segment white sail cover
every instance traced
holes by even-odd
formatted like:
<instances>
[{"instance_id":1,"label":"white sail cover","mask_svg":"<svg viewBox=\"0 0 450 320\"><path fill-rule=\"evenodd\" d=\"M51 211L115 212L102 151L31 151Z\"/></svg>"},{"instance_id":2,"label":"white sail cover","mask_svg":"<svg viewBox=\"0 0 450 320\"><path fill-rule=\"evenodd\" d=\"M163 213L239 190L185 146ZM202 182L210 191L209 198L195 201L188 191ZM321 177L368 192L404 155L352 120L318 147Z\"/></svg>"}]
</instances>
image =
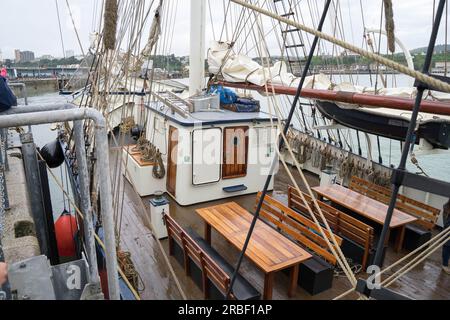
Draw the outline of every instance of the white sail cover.
<instances>
[{"instance_id":1,"label":"white sail cover","mask_svg":"<svg viewBox=\"0 0 450 320\"><path fill-rule=\"evenodd\" d=\"M276 62L272 67L268 68L263 67L252 59L246 56L234 53L229 42L211 42L211 47L208 52L209 72L216 75L220 74L225 81L239 83L245 82L260 86L267 84L292 87L298 87L300 79L287 71L287 65L283 62ZM338 84L334 84L330 81L329 77L323 74L318 74L306 78L304 88L352 92L359 93L375 94L385 96L391 96L415 99L417 92L416 88L410 87L384 88L376 90L375 88L359 86L346 82ZM441 101L442 102L450 102L450 94L446 93L431 91L425 92L425 99ZM341 103L337 104L342 108L359 108L360 106Z\"/></svg>"}]
</instances>

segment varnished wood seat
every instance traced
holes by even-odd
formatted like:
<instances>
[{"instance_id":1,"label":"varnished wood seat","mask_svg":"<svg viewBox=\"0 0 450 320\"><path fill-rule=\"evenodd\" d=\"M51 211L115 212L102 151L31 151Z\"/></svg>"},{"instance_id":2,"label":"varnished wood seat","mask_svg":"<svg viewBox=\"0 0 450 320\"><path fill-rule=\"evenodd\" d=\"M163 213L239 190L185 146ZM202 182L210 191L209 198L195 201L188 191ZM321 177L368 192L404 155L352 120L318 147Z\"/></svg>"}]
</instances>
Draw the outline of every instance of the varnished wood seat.
<instances>
[{"instance_id":1,"label":"varnished wood seat","mask_svg":"<svg viewBox=\"0 0 450 320\"><path fill-rule=\"evenodd\" d=\"M435 226L439 217L441 210L410 198L403 195L399 194L395 208L419 219L406 227L405 236L404 247L409 250L414 250L431 239L431 231ZM391 197L392 191L388 188L383 187L363 179L354 176L351 180L349 187L352 190L388 205Z\"/></svg>"},{"instance_id":2,"label":"varnished wood seat","mask_svg":"<svg viewBox=\"0 0 450 320\"><path fill-rule=\"evenodd\" d=\"M336 259L329 249L325 240L321 235L319 228L313 222L289 207L269 196L265 196L260 215L261 219L282 233L289 237L302 247L313 253L313 258L301 263L300 267L298 284L310 294L315 295L325 291L332 287L334 272L333 270L336 263ZM342 238L335 236L337 242L340 246L342 243ZM256 205L260 202L261 192L256 197ZM331 244L332 243L330 234L326 231L325 232Z\"/></svg>"},{"instance_id":3,"label":"varnished wood seat","mask_svg":"<svg viewBox=\"0 0 450 320\"><path fill-rule=\"evenodd\" d=\"M194 281L203 291L205 299L225 299L227 293L229 289L232 275L234 271L233 267L224 260L222 256L216 251L192 229L185 230L178 225L170 216L166 215L165 218L169 241L169 253L184 265L185 271L187 276L191 277ZM240 300L256 300L260 299L260 293L245 279L239 274L233 287L232 293L230 298Z\"/></svg>"},{"instance_id":4,"label":"varnished wood seat","mask_svg":"<svg viewBox=\"0 0 450 320\"><path fill-rule=\"evenodd\" d=\"M332 231L341 236L344 240L341 248L345 256L362 265L362 269L365 270L373 258L374 254L374 229L370 226L344 213L337 209L326 204L321 201L317 201L318 204ZM288 188L288 203L289 207L297 211L309 219L312 219L307 208L296 189L290 185ZM302 193L309 206L319 221L322 222L322 220L317 209L314 204L312 199L309 195Z\"/></svg>"},{"instance_id":5,"label":"varnished wood seat","mask_svg":"<svg viewBox=\"0 0 450 320\"><path fill-rule=\"evenodd\" d=\"M221 268L228 277L230 280L234 272L234 267L230 264L213 248L199 235L191 228L187 228L186 232L208 256L213 260L215 264ZM240 274L238 273L236 280L233 287L233 294L236 299L245 301L250 300L258 300L261 298L261 294ZM208 288L209 292L210 298L219 297L224 297L225 287L222 287L222 290L219 292L220 296L217 295L217 292L214 292L214 288ZM227 283L225 279L224 279L223 283L226 283L228 289L229 283Z\"/></svg>"}]
</instances>

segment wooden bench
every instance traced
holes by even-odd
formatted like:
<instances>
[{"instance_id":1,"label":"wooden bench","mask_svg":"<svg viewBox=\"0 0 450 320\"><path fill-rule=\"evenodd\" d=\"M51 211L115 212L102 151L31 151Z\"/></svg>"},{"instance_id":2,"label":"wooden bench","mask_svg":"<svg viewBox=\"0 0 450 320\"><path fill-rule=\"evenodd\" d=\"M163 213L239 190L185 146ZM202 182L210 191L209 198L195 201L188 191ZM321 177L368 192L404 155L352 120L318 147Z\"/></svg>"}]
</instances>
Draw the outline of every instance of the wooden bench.
<instances>
[{"instance_id":1,"label":"wooden bench","mask_svg":"<svg viewBox=\"0 0 450 320\"><path fill-rule=\"evenodd\" d=\"M374 256L375 249L374 238L374 229L370 226L360 221L355 218L344 213L339 210L320 201L317 202L332 231L343 238L343 243L341 248L345 256L362 265L362 269L366 270ZM296 188L288 186L288 206L311 219L308 209L301 198ZM323 222L313 202L312 198L308 194L302 193L319 222Z\"/></svg>"},{"instance_id":2,"label":"wooden bench","mask_svg":"<svg viewBox=\"0 0 450 320\"><path fill-rule=\"evenodd\" d=\"M175 257L184 267L187 276L191 277L194 281L203 291L204 299L225 299L230 286L231 277L235 269L216 251L192 229L185 230L178 225L173 218L167 215L164 216L168 233L169 243L169 251L170 255ZM238 300L259 300L261 295L250 283L239 274L235 282L230 298Z\"/></svg>"},{"instance_id":3,"label":"wooden bench","mask_svg":"<svg viewBox=\"0 0 450 320\"><path fill-rule=\"evenodd\" d=\"M412 224L406 226L405 241L405 248L409 250L413 250L419 247L431 239L432 235L431 230L435 227L441 211L433 207L400 194L399 194L395 208L419 219ZM389 204L392 192L391 190L368 181L354 176L351 180L349 187L352 190L388 205Z\"/></svg>"},{"instance_id":4,"label":"wooden bench","mask_svg":"<svg viewBox=\"0 0 450 320\"><path fill-rule=\"evenodd\" d=\"M319 228L312 221L280 202L267 195L263 203L260 214L260 218L265 222L293 240L299 245L313 253L313 258L306 261L300 264L300 273L298 283L305 290L312 295L316 295L331 288L334 274L334 267L337 261L333 254L331 253L325 240L321 235ZM342 239L336 235L337 244L342 245ZM260 200L261 192L256 197L256 207ZM331 234L325 232L331 243Z\"/></svg>"}]
</instances>

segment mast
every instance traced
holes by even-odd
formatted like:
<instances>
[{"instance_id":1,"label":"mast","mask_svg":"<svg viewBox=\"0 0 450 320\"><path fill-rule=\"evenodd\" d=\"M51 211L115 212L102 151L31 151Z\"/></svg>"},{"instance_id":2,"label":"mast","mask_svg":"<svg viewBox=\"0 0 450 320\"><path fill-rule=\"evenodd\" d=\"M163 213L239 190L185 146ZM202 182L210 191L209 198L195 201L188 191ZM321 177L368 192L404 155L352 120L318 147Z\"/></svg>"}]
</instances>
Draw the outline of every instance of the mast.
<instances>
[{"instance_id":1,"label":"mast","mask_svg":"<svg viewBox=\"0 0 450 320\"><path fill-rule=\"evenodd\" d=\"M202 91L205 76L204 71L205 67L206 49L205 39L206 39L205 27L206 13L206 0L191 0L191 17L190 40L190 53L189 92L190 96L196 95Z\"/></svg>"}]
</instances>

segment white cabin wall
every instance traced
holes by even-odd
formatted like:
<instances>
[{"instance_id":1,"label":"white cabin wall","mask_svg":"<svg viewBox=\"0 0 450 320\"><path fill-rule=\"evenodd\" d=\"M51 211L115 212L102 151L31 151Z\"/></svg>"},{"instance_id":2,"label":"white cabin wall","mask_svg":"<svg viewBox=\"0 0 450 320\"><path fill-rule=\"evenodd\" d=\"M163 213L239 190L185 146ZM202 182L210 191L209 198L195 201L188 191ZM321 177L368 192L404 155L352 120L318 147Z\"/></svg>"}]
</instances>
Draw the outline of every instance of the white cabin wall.
<instances>
[{"instance_id":1,"label":"white cabin wall","mask_svg":"<svg viewBox=\"0 0 450 320\"><path fill-rule=\"evenodd\" d=\"M178 126L180 139L179 146L178 158L177 179L177 189L176 200L180 205L184 206L242 195L256 193L262 190L267 177L269 167L275 155L275 146L274 144L275 138L268 148L266 144L262 149L258 147L257 131L250 129L249 138L249 162L246 176L234 179L222 179L218 182L195 186L192 182L192 135L193 128L186 129ZM239 185L244 184L248 189L244 191L233 193L226 193L223 188ZM259 149L264 156L263 166L259 163L253 165L255 158L255 152ZM247 125L251 128L254 128L253 124L244 124L227 124L228 127ZM270 125L259 125L255 127L259 131L261 127L270 128ZM270 190L273 190L274 182L270 183ZM226 126L219 126L223 130Z\"/></svg>"}]
</instances>

